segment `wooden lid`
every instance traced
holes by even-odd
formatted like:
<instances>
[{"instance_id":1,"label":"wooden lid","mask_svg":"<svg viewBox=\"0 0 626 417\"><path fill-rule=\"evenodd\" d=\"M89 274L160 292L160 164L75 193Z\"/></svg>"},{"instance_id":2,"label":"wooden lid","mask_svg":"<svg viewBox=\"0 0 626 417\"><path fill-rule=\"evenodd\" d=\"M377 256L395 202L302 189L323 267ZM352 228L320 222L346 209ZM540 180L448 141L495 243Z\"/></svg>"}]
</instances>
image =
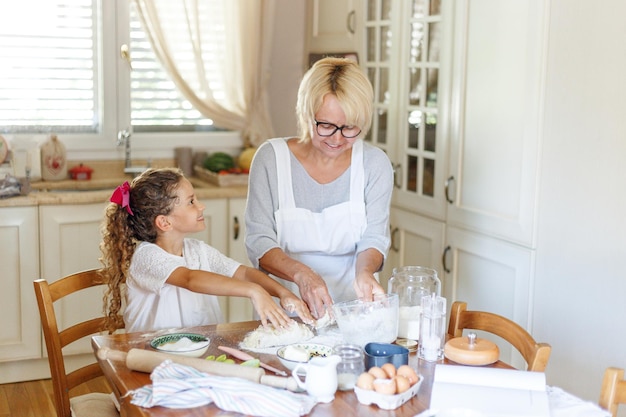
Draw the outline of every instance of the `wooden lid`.
<instances>
[{"instance_id":1,"label":"wooden lid","mask_svg":"<svg viewBox=\"0 0 626 417\"><path fill-rule=\"evenodd\" d=\"M499 350L496 344L486 339L478 339L473 333L466 337L459 337L451 339L444 345L444 354L446 358L457 363L465 365L472 365L479 366L491 364L497 361L499 357Z\"/></svg>"}]
</instances>

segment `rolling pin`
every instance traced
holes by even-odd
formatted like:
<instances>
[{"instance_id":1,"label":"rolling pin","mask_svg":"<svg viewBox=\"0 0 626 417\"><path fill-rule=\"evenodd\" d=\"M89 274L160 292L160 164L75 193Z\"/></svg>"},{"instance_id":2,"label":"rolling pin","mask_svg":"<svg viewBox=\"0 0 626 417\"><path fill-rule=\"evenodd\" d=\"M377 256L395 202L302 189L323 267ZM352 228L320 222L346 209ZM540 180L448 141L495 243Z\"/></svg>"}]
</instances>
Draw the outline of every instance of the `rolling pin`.
<instances>
[{"instance_id":1,"label":"rolling pin","mask_svg":"<svg viewBox=\"0 0 626 417\"><path fill-rule=\"evenodd\" d=\"M276 388L286 389L293 392L302 391L293 377L286 377L271 375L266 375L263 369L255 367L251 367L183 356L134 348L126 352L103 347L98 350L97 354L99 359L104 360L113 360L125 362L126 366L132 370L141 372L150 373L165 360L168 359L175 363L192 367L202 372L214 375L226 377L236 377Z\"/></svg>"}]
</instances>

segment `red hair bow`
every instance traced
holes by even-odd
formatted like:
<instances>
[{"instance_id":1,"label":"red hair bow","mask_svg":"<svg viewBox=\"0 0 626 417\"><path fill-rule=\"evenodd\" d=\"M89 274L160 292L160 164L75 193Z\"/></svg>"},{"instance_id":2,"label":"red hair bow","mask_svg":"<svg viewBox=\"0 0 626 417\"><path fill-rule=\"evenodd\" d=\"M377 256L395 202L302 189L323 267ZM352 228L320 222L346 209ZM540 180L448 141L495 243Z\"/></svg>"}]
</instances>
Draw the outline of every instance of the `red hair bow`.
<instances>
[{"instance_id":1,"label":"red hair bow","mask_svg":"<svg viewBox=\"0 0 626 417\"><path fill-rule=\"evenodd\" d=\"M127 180L122 185L118 186L114 191L109 201L121 206L126 209L127 212L131 215L133 215L132 209L130 207L130 186Z\"/></svg>"}]
</instances>

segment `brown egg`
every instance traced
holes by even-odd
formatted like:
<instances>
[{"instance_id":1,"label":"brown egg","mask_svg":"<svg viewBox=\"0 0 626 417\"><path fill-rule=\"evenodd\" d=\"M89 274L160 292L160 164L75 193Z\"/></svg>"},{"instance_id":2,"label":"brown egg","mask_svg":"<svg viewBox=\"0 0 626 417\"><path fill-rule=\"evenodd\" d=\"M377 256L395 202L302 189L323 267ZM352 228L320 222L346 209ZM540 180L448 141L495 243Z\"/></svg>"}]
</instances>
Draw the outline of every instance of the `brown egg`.
<instances>
[{"instance_id":1,"label":"brown egg","mask_svg":"<svg viewBox=\"0 0 626 417\"><path fill-rule=\"evenodd\" d=\"M411 385L411 386L418 382L419 378L415 370L408 365L401 365L397 370L397 375L400 375L408 379Z\"/></svg>"},{"instance_id":2,"label":"brown egg","mask_svg":"<svg viewBox=\"0 0 626 417\"><path fill-rule=\"evenodd\" d=\"M396 374L396 370L395 366L391 363L386 363L381 366L381 368L386 374L388 379L389 378L393 378Z\"/></svg>"},{"instance_id":3,"label":"brown egg","mask_svg":"<svg viewBox=\"0 0 626 417\"><path fill-rule=\"evenodd\" d=\"M377 379L385 379L387 378L387 374L382 368L375 366L373 366L367 371Z\"/></svg>"},{"instance_id":4,"label":"brown egg","mask_svg":"<svg viewBox=\"0 0 626 417\"><path fill-rule=\"evenodd\" d=\"M375 379L373 383L374 389L378 393L386 395L394 395L396 392L396 381L393 379Z\"/></svg>"},{"instance_id":5,"label":"brown egg","mask_svg":"<svg viewBox=\"0 0 626 417\"><path fill-rule=\"evenodd\" d=\"M408 390L411 386L409 379L401 375L397 375L394 377L396 384L396 391L399 395L400 394Z\"/></svg>"},{"instance_id":6,"label":"brown egg","mask_svg":"<svg viewBox=\"0 0 626 417\"><path fill-rule=\"evenodd\" d=\"M356 384L356 386L362 389L367 390L373 390L374 388L373 383L375 379L375 378L372 374L365 372L358 377Z\"/></svg>"}]
</instances>

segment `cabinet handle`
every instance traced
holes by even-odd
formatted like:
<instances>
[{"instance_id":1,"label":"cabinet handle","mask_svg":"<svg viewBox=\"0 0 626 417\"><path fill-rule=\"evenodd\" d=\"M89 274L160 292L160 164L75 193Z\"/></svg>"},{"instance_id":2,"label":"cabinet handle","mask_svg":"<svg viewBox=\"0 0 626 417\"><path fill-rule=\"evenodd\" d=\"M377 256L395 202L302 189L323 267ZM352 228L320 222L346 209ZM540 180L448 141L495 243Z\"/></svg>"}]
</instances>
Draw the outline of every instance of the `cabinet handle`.
<instances>
[{"instance_id":1,"label":"cabinet handle","mask_svg":"<svg viewBox=\"0 0 626 417\"><path fill-rule=\"evenodd\" d=\"M240 230L240 224L237 216L234 216L233 223L233 239L236 240L238 239Z\"/></svg>"},{"instance_id":2,"label":"cabinet handle","mask_svg":"<svg viewBox=\"0 0 626 417\"><path fill-rule=\"evenodd\" d=\"M445 196L446 200L449 204L453 204L455 202L449 197L449 193L450 185L455 180L454 176L451 175L446 181L445 184Z\"/></svg>"},{"instance_id":3,"label":"cabinet handle","mask_svg":"<svg viewBox=\"0 0 626 417\"><path fill-rule=\"evenodd\" d=\"M397 246L395 242L398 231L399 233L399 228L395 227L397 228L393 228L391 232L391 248L395 253L399 252L399 247Z\"/></svg>"},{"instance_id":4,"label":"cabinet handle","mask_svg":"<svg viewBox=\"0 0 626 417\"><path fill-rule=\"evenodd\" d=\"M401 185L402 179L402 173L401 164L394 164L392 165L393 169L394 187L400 189L402 184Z\"/></svg>"},{"instance_id":5,"label":"cabinet handle","mask_svg":"<svg viewBox=\"0 0 626 417\"><path fill-rule=\"evenodd\" d=\"M451 249L451 246L448 245L444 250L442 256L442 262L443 268L446 273L450 273L451 271L447 266L447 261L446 263L448 253Z\"/></svg>"},{"instance_id":6,"label":"cabinet handle","mask_svg":"<svg viewBox=\"0 0 626 417\"><path fill-rule=\"evenodd\" d=\"M355 10L352 10L347 16L346 26L349 33L354 34L355 34Z\"/></svg>"}]
</instances>

